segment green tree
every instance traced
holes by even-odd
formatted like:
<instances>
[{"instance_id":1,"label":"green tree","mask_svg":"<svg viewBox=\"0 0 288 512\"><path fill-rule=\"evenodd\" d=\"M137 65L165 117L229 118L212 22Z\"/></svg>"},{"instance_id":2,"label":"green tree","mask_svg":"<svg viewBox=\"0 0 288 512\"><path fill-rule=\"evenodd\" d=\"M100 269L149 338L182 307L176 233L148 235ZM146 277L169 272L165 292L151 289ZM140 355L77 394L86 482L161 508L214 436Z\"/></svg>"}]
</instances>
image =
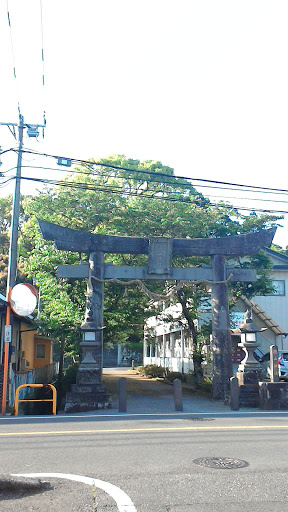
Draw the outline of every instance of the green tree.
<instances>
[{"instance_id":1,"label":"green tree","mask_svg":"<svg viewBox=\"0 0 288 512\"><path fill-rule=\"evenodd\" d=\"M0 198L0 293L6 294L8 269L9 253L10 235L12 212L12 195ZM19 232L20 234L26 218L24 211L24 204L28 198L21 196L20 199L19 224ZM18 278L17 282L22 282L27 280L26 276L23 272L23 265L19 264L18 267Z\"/></svg>"},{"instance_id":2,"label":"green tree","mask_svg":"<svg viewBox=\"0 0 288 512\"><path fill-rule=\"evenodd\" d=\"M30 278L35 277L41 289L42 305L41 319L43 328L55 333L62 332L71 332L69 343L64 344L66 352L74 347L77 333L84 315L86 283L78 281L60 280L56 277L56 265L66 263L71 264L87 260L87 255L54 250L53 244L41 238L35 217L60 225L100 234L149 237L196 238L215 237L249 232L271 226L277 221L277 217L261 216L243 216L229 205L221 203L215 207L186 180L175 178L173 169L154 161L128 160L123 156L115 155L99 162L110 167L97 166L94 161L78 167L65 179L65 186L45 190L34 197L26 199L24 208L26 221L22 231L21 258L25 271ZM143 340L143 326L145 318L155 312L152 306L148 309L149 299L135 286L109 282L105 284L104 337L105 343L136 342ZM182 304L182 311L192 335L195 358L199 351L201 338L195 327L199 302L208 295L203 285L191 287L183 286L174 298ZM116 264L143 265L147 264L147 257L143 255L106 255L106 260ZM174 258L174 266L194 266L210 262L204 258ZM151 280L146 286L153 292L165 294L169 283ZM266 267L262 257L258 256L258 269ZM262 292L266 285L265 277L258 286ZM239 284L237 294L244 292ZM249 265L239 261L239 265Z\"/></svg>"}]
</instances>

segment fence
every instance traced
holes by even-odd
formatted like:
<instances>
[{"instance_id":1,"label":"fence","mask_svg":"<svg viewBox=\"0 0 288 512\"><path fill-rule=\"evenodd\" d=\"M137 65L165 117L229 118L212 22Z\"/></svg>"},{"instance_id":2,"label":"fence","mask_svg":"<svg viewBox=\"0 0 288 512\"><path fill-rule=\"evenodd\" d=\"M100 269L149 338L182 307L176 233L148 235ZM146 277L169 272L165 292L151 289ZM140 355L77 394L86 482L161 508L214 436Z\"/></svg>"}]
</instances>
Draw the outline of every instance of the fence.
<instances>
[{"instance_id":1,"label":"fence","mask_svg":"<svg viewBox=\"0 0 288 512\"><path fill-rule=\"evenodd\" d=\"M23 372L15 372L11 369L10 377L9 390L9 405L14 407L15 393L18 386L28 384L46 384L51 383L54 379L58 372L59 363L54 363L49 365L44 366ZM27 393L27 389L21 389L19 395L20 400L24 398L25 393Z\"/></svg>"}]
</instances>

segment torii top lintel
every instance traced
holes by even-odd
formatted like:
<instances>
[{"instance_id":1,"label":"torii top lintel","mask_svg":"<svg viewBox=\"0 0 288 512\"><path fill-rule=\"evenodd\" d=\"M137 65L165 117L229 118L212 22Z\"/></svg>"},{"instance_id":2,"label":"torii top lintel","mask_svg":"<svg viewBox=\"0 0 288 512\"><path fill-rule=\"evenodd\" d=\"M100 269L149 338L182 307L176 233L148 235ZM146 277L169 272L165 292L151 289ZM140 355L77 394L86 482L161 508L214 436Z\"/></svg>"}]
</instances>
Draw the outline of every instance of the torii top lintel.
<instances>
[{"instance_id":1,"label":"torii top lintel","mask_svg":"<svg viewBox=\"0 0 288 512\"><path fill-rule=\"evenodd\" d=\"M81 252L90 253L96 251L100 251L107 253L149 254L149 238L139 238L92 234L87 232L72 229L53 224L41 220L37 220L39 225L43 238L47 240L53 240L57 249L75 252ZM172 255L190 256L194 255L211 256L216 254L229 256L236 255L240 256L257 253L260 249L271 244L277 228L271 228L263 231L220 238L172 239Z\"/></svg>"}]
</instances>

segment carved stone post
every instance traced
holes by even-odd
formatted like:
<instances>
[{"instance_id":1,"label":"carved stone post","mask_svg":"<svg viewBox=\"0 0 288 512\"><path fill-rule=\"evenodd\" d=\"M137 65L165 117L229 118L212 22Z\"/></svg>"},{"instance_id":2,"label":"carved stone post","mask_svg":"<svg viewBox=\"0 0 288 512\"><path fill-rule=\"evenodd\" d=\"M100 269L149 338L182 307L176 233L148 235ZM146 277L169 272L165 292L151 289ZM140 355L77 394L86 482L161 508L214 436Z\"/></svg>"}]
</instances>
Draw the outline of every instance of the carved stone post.
<instances>
[{"instance_id":1,"label":"carved stone post","mask_svg":"<svg viewBox=\"0 0 288 512\"><path fill-rule=\"evenodd\" d=\"M225 256L221 255L214 255L211 257L213 273L213 279L216 283L212 284L211 295L213 346L213 399L227 399L230 391L230 378L232 375L232 355L229 319L228 288L227 283L217 283L226 279Z\"/></svg>"}]
</instances>

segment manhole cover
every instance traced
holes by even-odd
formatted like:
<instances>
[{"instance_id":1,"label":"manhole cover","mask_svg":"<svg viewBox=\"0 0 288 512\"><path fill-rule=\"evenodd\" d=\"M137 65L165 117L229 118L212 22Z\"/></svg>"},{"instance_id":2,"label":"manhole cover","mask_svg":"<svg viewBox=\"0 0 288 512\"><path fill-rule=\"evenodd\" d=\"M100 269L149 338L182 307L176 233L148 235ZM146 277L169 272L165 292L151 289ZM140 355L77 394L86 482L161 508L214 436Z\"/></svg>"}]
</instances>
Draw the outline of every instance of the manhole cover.
<instances>
[{"instance_id":1,"label":"manhole cover","mask_svg":"<svg viewBox=\"0 0 288 512\"><path fill-rule=\"evenodd\" d=\"M208 457L204 458L194 459L193 462L198 465L217 469L237 469L246 467L249 465L248 462L238 459L225 458L215 457Z\"/></svg>"}]
</instances>

